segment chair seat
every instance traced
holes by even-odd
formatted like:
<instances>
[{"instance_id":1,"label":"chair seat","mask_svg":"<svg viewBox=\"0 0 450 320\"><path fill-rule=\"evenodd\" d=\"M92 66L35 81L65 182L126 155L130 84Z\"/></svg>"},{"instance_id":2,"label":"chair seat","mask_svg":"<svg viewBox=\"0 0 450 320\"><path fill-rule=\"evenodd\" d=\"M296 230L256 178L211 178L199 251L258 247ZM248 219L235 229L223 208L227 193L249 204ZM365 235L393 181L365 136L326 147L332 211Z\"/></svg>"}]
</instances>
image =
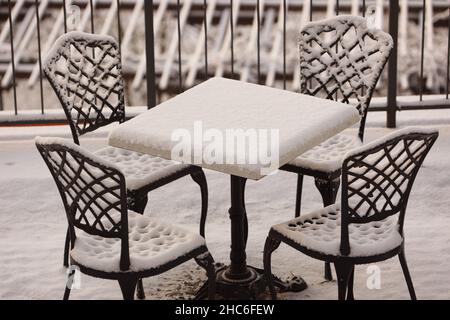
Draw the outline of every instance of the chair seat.
<instances>
[{"instance_id":1,"label":"chair seat","mask_svg":"<svg viewBox=\"0 0 450 320\"><path fill-rule=\"evenodd\" d=\"M340 204L335 204L301 216L295 219L273 226L272 230L289 239L304 248L322 254L332 256L340 256L341 217ZM349 224L350 253L349 257L364 257L373 256L386 253L402 245L403 239L398 230L396 216L392 216L383 220L371 222L363 224Z\"/></svg>"},{"instance_id":2,"label":"chair seat","mask_svg":"<svg viewBox=\"0 0 450 320\"><path fill-rule=\"evenodd\" d=\"M309 150L289 163L291 165L301 168L324 172L331 172L341 169L342 161L346 153L351 150L362 145L361 140L356 136L344 134L338 134Z\"/></svg>"},{"instance_id":3,"label":"chair seat","mask_svg":"<svg viewBox=\"0 0 450 320\"><path fill-rule=\"evenodd\" d=\"M185 169L190 166L181 163L131 151L119 148L111 147L106 147L95 152L96 155L113 163L120 169L125 176L127 188L129 190L137 190L148 185Z\"/></svg>"},{"instance_id":4,"label":"chair seat","mask_svg":"<svg viewBox=\"0 0 450 320\"><path fill-rule=\"evenodd\" d=\"M128 215L130 267L130 271L135 272L140 272L150 270L159 267L193 251L205 245L205 239L196 233L189 232L181 228L166 223L156 219L141 215L129 210ZM121 240L117 238L107 238L90 235L84 232L77 232L77 236L74 247L70 252L71 256L78 264L96 270L104 272L120 272L120 264ZM121 215L116 213L115 217L119 220Z\"/></svg>"}]
</instances>

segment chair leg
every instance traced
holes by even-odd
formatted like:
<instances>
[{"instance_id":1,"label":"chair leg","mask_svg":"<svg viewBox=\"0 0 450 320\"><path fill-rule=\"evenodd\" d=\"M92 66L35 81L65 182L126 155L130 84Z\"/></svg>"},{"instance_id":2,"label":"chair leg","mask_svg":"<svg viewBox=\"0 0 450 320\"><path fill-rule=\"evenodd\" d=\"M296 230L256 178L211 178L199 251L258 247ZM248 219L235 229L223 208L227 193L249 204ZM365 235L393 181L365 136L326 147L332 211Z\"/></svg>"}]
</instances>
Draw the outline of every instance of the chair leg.
<instances>
[{"instance_id":1,"label":"chair leg","mask_svg":"<svg viewBox=\"0 0 450 320\"><path fill-rule=\"evenodd\" d=\"M214 260L212 256L209 252L206 252L196 257L195 260L198 265L206 270L208 279L208 298L209 300L213 300L215 299L216 287L216 275L215 264Z\"/></svg>"},{"instance_id":2,"label":"chair leg","mask_svg":"<svg viewBox=\"0 0 450 320\"><path fill-rule=\"evenodd\" d=\"M300 216L301 206L302 191L303 181L303 176L302 174L298 174L297 184L296 199L295 213L295 217L299 217Z\"/></svg>"},{"instance_id":3,"label":"chair leg","mask_svg":"<svg viewBox=\"0 0 450 320\"><path fill-rule=\"evenodd\" d=\"M118 280L122 293L124 301L125 300L134 300L134 296L138 280L139 279L133 276L126 276L121 278Z\"/></svg>"},{"instance_id":4,"label":"chair leg","mask_svg":"<svg viewBox=\"0 0 450 320\"><path fill-rule=\"evenodd\" d=\"M136 193L130 198L129 207L132 210L140 214L144 214L145 209L148 202L148 194L146 193ZM139 279L137 286L136 293L137 297L141 300L145 299L145 293L143 287L142 279Z\"/></svg>"},{"instance_id":5,"label":"chair leg","mask_svg":"<svg viewBox=\"0 0 450 320\"><path fill-rule=\"evenodd\" d=\"M130 209L140 214L144 214L145 209L148 201L148 197L147 193L143 194L137 193L138 194L134 194L130 200L129 205L128 203L129 209Z\"/></svg>"},{"instance_id":6,"label":"chair leg","mask_svg":"<svg viewBox=\"0 0 450 320\"><path fill-rule=\"evenodd\" d=\"M349 279L348 283L347 292L347 300L354 300L354 293L353 289L354 281L354 276L355 266L353 266Z\"/></svg>"},{"instance_id":7,"label":"chair leg","mask_svg":"<svg viewBox=\"0 0 450 320\"><path fill-rule=\"evenodd\" d=\"M281 242L278 240L273 239L269 236L266 240L264 250L264 276L266 280L271 296L272 299L275 300L277 299L277 296L273 281L273 277L271 267L271 258L272 254L279 246Z\"/></svg>"},{"instance_id":8,"label":"chair leg","mask_svg":"<svg viewBox=\"0 0 450 320\"><path fill-rule=\"evenodd\" d=\"M403 249L399 254L399 258L400 262L404 275L408 288L410 294L411 300L417 300L414 288L412 281L407 264L405 254Z\"/></svg>"},{"instance_id":9,"label":"chair leg","mask_svg":"<svg viewBox=\"0 0 450 320\"><path fill-rule=\"evenodd\" d=\"M69 260L70 242L70 237L69 228L68 226L66 234L64 250L63 257L63 263L64 267L68 267L69 265Z\"/></svg>"},{"instance_id":10,"label":"chair leg","mask_svg":"<svg viewBox=\"0 0 450 320\"><path fill-rule=\"evenodd\" d=\"M143 286L143 280L141 279L139 279L137 285L136 291L136 295L139 300L144 300L145 298L145 294Z\"/></svg>"},{"instance_id":11,"label":"chair leg","mask_svg":"<svg viewBox=\"0 0 450 320\"><path fill-rule=\"evenodd\" d=\"M71 289L73 282L73 278L75 274L76 270L74 269L72 269L68 275L66 283L64 295L63 296L63 300L69 300L70 292L71 294Z\"/></svg>"},{"instance_id":12,"label":"chair leg","mask_svg":"<svg viewBox=\"0 0 450 320\"><path fill-rule=\"evenodd\" d=\"M321 195L323 200L324 207L328 206L335 203L336 198L340 183L340 178L332 180L327 180L315 178L315 184ZM331 267L329 263L325 263L325 268L324 275L325 279L329 281L333 280L331 271Z\"/></svg>"},{"instance_id":13,"label":"chair leg","mask_svg":"<svg viewBox=\"0 0 450 320\"><path fill-rule=\"evenodd\" d=\"M324 278L328 281L332 281L333 279L330 263L326 262L325 264L324 271Z\"/></svg>"},{"instance_id":14,"label":"chair leg","mask_svg":"<svg viewBox=\"0 0 450 320\"><path fill-rule=\"evenodd\" d=\"M315 179L315 184L321 195L323 200L323 203L325 207L335 203L336 197L339 189L340 183L340 178L337 178L333 180L327 180L316 178Z\"/></svg>"},{"instance_id":15,"label":"chair leg","mask_svg":"<svg viewBox=\"0 0 450 320\"><path fill-rule=\"evenodd\" d=\"M70 296L71 289L66 286L63 298L63 300L69 300L69 296Z\"/></svg>"},{"instance_id":16,"label":"chair leg","mask_svg":"<svg viewBox=\"0 0 450 320\"><path fill-rule=\"evenodd\" d=\"M338 261L334 263L334 264L336 272L338 285L338 299L341 300L345 300L346 298L346 294L347 288L352 271L353 267L353 265L347 262L342 262Z\"/></svg>"},{"instance_id":17,"label":"chair leg","mask_svg":"<svg viewBox=\"0 0 450 320\"><path fill-rule=\"evenodd\" d=\"M201 209L200 226L200 235L205 238L205 227L207 215L208 207L208 188L206 178L204 173L203 170L200 170L196 172L191 174L191 178L199 185L201 193L201 201L202 205Z\"/></svg>"}]
</instances>

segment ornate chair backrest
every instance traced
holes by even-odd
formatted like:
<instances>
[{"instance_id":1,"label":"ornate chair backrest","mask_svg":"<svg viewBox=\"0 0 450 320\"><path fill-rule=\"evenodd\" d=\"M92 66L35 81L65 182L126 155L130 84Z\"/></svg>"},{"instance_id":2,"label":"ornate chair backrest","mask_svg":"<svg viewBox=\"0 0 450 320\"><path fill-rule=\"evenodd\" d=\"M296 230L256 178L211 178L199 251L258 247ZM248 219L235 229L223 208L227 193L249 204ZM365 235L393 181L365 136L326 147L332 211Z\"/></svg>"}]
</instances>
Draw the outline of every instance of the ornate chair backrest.
<instances>
[{"instance_id":1,"label":"ornate chair backrest","mask_svg":"<svg viewBox=\"0 0 450 320\"><path fill-rule=\"evenodd\" d=\"M342 168L341 235L341 254L348 255L350 251L348 228L350 223L363 224L384 219L390 216L398 214L398 225L400 234L403 234L403 227L404 217L410 192L417 173L427 154L437 138L439 133L435 130L416 128L406 128L370 143L349 153L343 162Z\"/></svg>"},{"instance_id":2,"label":"ornate chair backrest","mask_svg":"<svg viewBox=\"0 0 450 320\"><path fill-rule=\"evenodd\" d=\"M345 103L355 103L361 117L359 137L363 140L365 122L370 101L377 82L388 59L393 45L392 36L378 29L368 29L365 18L352 16L339 16L335 18L308 23L301 31L299 41L300 57L301 93L338 101Z\"/></svg>"},{"instance_id":3,"label":"ornate chair backrest","mask_svg":"<svg viewBox=\"0 0 450 320\"><path fill-rule=\"evenodd\" d=\"M107 238L121 238L121 257L120 264L121 270L128 270L129 264L128 224L125 179L123 175L114 165L96 157L68 140L56 138L43 138L37 137L36 146L48 167L56 183L62 199L69 225L72 247L76 242L76 228L89 234Z\"/></svg>"},{"instance_id":4,"label":"ornate chair backrest","mask_svg":"<svg viewBox=\"0 0 450 320\"><path fill-rule=\"evenodd\" d=\"M96 35L79 32L69 32L58 39L49 52L45 60L43 70L46 76L59 99L70 125L73 137L75 143L79 144L78 136L91 131L116 121L121 122L125 120L125 109L123 90L122 68L118 45L112 37Z\"/></svg>"}]
</instances>

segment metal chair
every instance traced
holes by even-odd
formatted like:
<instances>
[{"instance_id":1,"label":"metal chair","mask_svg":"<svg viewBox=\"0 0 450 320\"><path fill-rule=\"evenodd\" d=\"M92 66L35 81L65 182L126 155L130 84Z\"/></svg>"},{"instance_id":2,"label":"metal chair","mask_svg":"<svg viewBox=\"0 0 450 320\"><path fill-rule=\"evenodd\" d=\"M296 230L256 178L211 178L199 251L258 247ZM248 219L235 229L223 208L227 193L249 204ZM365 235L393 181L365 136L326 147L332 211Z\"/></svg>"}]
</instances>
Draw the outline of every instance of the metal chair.
<instances>
[{"instance_id":1,"label":"metal chair","mask_svg":"<svg viewBox=\"0 0 450 320\"><path fill-rule=\"evenodd\" d=\"M377 82L393 48L393 41L390 35L380 30L368 29L364 18L352 16L339 16L332 19L313 22L306 25L300 33L299 45L300 51L301 93L356 105L361 117L358 136L339 134L322 143L285 165L280 169L298 174L295 211L295 218L300 215L303 175L314 177L316 186L321 194L324 206L334 204L340 183L341 165L345 153L362 144L367 113L371 98ZM332 280L331 268L326 264L325 269L325 276L326 280Z\"/></svg>"},{"instance_id":2,"label":"metal chair","mask_svg":"<svg viewBox=\"0 0 450 320\"><path fill-rule=\"evenodd\" d=\"M416 299L414 288L407 266L404 249L404 237L403 226L408 200L413 183L422 163L438 136L438 132L430 129L408 128L396 132L352 151L345 158L342 165L342 195L341 204L335 204L272 227L265 244L264 255L264 267L272 297L276 299L276 293L272 283L271 266L271 253L283 242L309 256L330 263L334 263L338 282L339 299L353 299L353 287L354 265L365 264L381 261L398 255L411 298Z\"/></svg>"},{"instance_id":3,"label":"metal chair","mask_svg":"<svg viewBox=\"0 0 450 320\"><path fill-rule=\"evenodd\" d=\"M133 299L136 287L140 279L162 273L194 258L200 266L206 269L209 280L209 298L213 298L215 289L215 271L213 258L208 251L203 237L156 219L151 218L129 210L129 206L125 176L119 166L84 150L68 140L57 138L43 138L37 137L36 146L47 165L55 181L61 196L68 220L71 249L70 254L71 264L79 267L80 271L88 275L100 278L118 280L124 299ZM67 284L63 299L68 299L70 294L70 285Z\"/></svg>"},{"instance_id":4,"label":"metal chair","mask_svg":"<svg viewBox=\"0 0 450 320\"><path fill-rule=\"evenodd\" d=\"M114 122L124 122L125 118L124 88L120 55L118 44L112 37L76 32L69 32L58 39L53 46L45 60L43 69L63 108L69 123L74 142L79 145L79 136ZM201 235L204 236L204 227L206 219L208 203L208 194L206 178L201 168L182 164L160 158L112 147L107 147L95 152L96 155L112 162L121 169L126 179L128 202L128 207L139 213L143 213L148 200L147 193L189 174L200 187L202 201L201 218ZM69 234L67 231L64 259L64 265L68 266Z\"/></svg>"}]
</instances>

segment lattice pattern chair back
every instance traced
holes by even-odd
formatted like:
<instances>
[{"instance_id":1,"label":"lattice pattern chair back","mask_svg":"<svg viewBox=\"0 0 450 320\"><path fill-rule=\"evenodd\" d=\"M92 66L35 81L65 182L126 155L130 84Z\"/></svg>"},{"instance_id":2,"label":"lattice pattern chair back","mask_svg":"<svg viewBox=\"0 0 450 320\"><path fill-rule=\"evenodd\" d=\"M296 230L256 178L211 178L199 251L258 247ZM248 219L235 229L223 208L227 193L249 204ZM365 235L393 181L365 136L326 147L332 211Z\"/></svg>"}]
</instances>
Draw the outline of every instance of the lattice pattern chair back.
<instances>
[{"instance_id":1,"label":"lattice pattern chair back","mask_svg":"<svg viewBox=\"0 0 450 320\"><path fill-rule=\"evenodd\" d=\"M302 30L299 38L301 82L301 89L302 93L347 103L356 101L356 106L360 113L361 119L359 135L362 141L367 111L374 89L393 47L393 41L390 35L380 30L368 29L364 18L352 16L339 16L335 18L309 23Z\"/></svg>"},{"instance_id":2,"label":"lattice pattern chair back","mask_svg":"<svg viewBox=\"0 0 450 320\"><path fill-rule=\"evenodd\" d=\"M399 231L402 235L404 216L410 192L417 173L422 163L438 136L438 131L422 129L411 129L407 128L396 132L388 137L375 141L350 153L343 162L342 171L342 199L341 254L349 254L348 224L353 223L360 224L382 220L399 213Z\"/></svg>"},{"instance_id":3,"label":"lattice pattern chair back","mask_svg":"<svg viewBox=\"0 0 450 320\"><path fill-rule=\"evenodd\" d=\"M122 122L125 118L122 71L120 55L118 45L112 37L95 35L79 32L69 32L58 39L53 46L45 60L43 70L60 101L69 120L74 140L79 145L78 136L116 121Z\"/></svg>"},{"instance_id":4,"label":"lattice pattern chair back","mask_svg":"<svg viewBox=\"0 0 450 320\"><path fill-rule=\"evenodd\" d=\"M69 224L72 246L76 239L75 227L89 234L109 238L120 238L122 243L121 270L127 270L129 266L128 227L125 178L121 172L112 165L82 149L76 145L64 139L50 138L36 138L36 146L47 165L56 183L62 198Z\"/></svg>"}]
</instances>

